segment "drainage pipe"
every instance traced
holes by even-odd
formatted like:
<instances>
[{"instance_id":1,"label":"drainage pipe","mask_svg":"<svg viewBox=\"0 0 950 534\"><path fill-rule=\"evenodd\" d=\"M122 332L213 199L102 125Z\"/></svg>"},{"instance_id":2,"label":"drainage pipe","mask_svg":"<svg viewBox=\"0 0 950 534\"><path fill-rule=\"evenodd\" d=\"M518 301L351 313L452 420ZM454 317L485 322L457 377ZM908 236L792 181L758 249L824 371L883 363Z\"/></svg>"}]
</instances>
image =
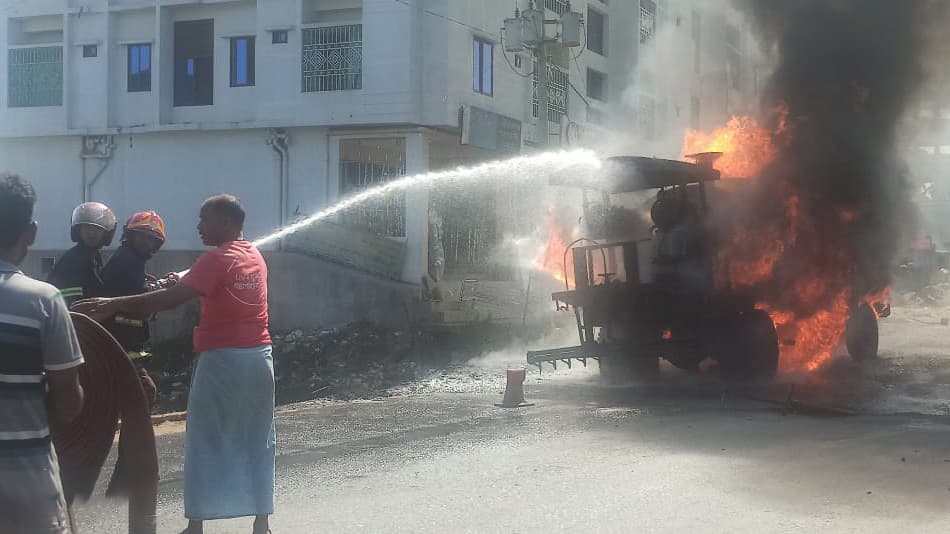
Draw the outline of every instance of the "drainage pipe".
<instances>
[{"instance_id":1,"label":"drainage pipe","mask_svg":"<svg viewBox=\"0 0 950 534\"><path fill-rule=\"evenodd\" d=\"M83 145L80 152L81 164L82 202L89 202L91 198L92 187L101 177L107 169L111 161L113 152L115 145L113 136L84 136L82 141ZM86 165L86 160L97 159L102 161L102 165L95 175L91 180L87 180Z\"/></svg>"},{"instance_id":2,"label":"drainage pipe","mask_svg":"<svg viewBox=\"0 0 950 534\"><path fill-rule=\"evenodd\" d=\"M278 227L282 227L288 223L289 183L289 152L288 147L289 141L289 137L287 133L284 129L271 129L270 134L267 140L267 144L278 154L280 162L279 169L279 209L278 207L279 216Z\"/></svg>"}]
</instances>

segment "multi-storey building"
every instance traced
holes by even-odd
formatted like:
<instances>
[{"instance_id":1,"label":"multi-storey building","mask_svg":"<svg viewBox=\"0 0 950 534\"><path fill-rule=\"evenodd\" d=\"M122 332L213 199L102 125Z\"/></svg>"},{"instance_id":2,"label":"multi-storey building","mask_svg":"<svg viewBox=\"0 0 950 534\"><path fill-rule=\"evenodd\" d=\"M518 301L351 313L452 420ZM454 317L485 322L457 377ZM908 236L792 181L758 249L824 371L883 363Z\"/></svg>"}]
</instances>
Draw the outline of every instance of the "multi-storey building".
<instances>
[{"instance_id":1,"label":"multi-storey building","mask_svg":"<svg viewBox=\"0 0 950 534\"><path fill-rule=\"evenodd\" d=\"M686 0L538 0L550 20L570 9L581 14L584 21L581 47L552 47L548 61L548 140L538 143L535 61L530 51L505 52L501 28L505 19L530 6L528 0L190 0L0 0L0 111L0 168L27 176L38 188L39 256L51 257L70 245L66 226L73 206L87 199L114 206L120 219L139 209L156 209L167 219L169 236L166 250L195 250L201 247L193 229L200 200L222 190L240 196L248 208L247 235L259 236L356 191L403 175L507 156L517 152L585 143L585 133L600 128L631 135L623 151L660 154L651 144L686 126L709 126L714 108L725 117L736 108L727 93L752 75L731 66L742 61L744 31L709 32L719 17L702 2ZM412 191L382 199L341 215L336 222L394 243L400 264L375 271L416 284L427 268L429 206L437 206L445 219L443 236L449 268L477 263L494 244L503 196L490 193L462 199ZM499 127L459 139L473 113ZM730 46L721 51L713 38Z\"/></svg>"}]
</instances>

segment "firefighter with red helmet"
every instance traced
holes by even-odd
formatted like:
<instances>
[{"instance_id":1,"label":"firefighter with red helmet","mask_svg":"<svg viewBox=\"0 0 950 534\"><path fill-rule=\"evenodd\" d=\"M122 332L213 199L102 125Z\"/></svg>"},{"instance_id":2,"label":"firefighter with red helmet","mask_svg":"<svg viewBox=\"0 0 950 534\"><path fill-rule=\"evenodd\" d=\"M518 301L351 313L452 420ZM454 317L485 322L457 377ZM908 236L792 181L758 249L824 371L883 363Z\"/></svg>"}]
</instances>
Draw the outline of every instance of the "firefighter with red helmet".
<instances>
[{"instance_id":1,"label":"firefighter with red helmet","mask_svg":"<svg viewBox=\"0 0 950 534\"><path fill-rule=\"evenodd\" d=\"M103 266L100 250L111 243L117 227L117 220L112 210L104 204L97 202L87 202L75 207L71 220L71 239L77 244L65 253L54 266L48 278L48 282L60 289L67 304L86 298L101 296L103 283L101 274Z\"/></svg>"},{"instance_id":2,"label":"firefighter with red helmet","mask_svg":"<svg viewBox=\"0 0 950 534\"><path fill-rule=\"evenodd\" d=\"M165 243L165 225L161 217L154 211L142 211L132 215L123 227L121 243L102 271L103 289L103 296L113 297L139 294L171 285L175 282L174 275L158 280L146 272L146 263ZM149 327L146 318L132 317L118 314L103 324L110 331L128 353L131 359L140 363L148 357L147 345L149 338Z\"/></svg>"}]
</instances>

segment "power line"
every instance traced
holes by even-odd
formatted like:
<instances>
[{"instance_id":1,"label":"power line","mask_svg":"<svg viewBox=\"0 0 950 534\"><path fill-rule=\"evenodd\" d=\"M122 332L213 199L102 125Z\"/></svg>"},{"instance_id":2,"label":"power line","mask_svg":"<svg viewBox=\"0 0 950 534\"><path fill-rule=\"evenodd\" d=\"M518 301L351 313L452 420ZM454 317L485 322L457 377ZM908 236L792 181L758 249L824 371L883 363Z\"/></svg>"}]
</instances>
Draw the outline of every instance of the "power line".
<instances>
[{"instance_id":1,"label":"power line","mask_svg":"<svg viewBox=\"0 0 950 534\"><path fill-rule=\"evenodd\" d=\"M480 28L471 25L453 18L414 5L406 0L393 0L396 2L417 10L434 17L439 18L458 25L479 33L486 33L494 37L494 34L487 30Z\"/></svg>"}]
</instances>

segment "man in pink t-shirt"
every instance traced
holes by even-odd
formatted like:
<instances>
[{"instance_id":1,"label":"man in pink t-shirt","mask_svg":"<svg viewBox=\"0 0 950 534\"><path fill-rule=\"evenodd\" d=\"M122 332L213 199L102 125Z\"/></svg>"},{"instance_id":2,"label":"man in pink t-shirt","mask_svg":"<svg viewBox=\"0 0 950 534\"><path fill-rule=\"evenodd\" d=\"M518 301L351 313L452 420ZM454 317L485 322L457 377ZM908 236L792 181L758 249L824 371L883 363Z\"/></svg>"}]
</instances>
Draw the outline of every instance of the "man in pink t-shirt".
<instances>
[{"instance_id":1,"label":"man in pink t-shirt","mask_svg":"<svg viewBox=\"0 0 950 534\"><path fill-rule=\"evenodd\" d=\"M200 322L194 333L194 349L198 356L188 400L185 445L185 515L190 524L183 534L201 534L204 520L255 516L253 533L262 534L268 532L268 516L273 513L276 439L274 428L274 380L270 338L268 330L267 265L257 248L243 239L244 210L239 200L230 195L217 195L206 200L202 205L198 230L204 244L215 248L203 254L177 285L167 289L134 296L82 301L74 306L76 310L102 319L118 313L146 316L200 298L201 307Z\"/></svg>"}]
</instances>

